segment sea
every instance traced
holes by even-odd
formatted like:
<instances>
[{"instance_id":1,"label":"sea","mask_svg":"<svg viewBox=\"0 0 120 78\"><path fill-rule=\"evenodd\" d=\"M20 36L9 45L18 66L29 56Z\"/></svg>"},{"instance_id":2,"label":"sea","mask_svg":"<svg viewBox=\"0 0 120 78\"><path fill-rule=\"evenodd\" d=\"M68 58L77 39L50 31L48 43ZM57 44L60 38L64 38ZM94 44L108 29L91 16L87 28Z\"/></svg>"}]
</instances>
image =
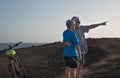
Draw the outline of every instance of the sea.
<instances>
[{"instance_id":1,"label":"sea","mask_svg":"<svg viewBox=\"0 0 120 78\"><path fill-rule=\"evenodd\" d=\"M17 46L13 48L15 49L26 48L35 46L39 46L47 44L48 43L22 43ZM10 44L11 47L12 46L17 43L0 43L0 51L5 50L3 49L8 49Z\"/></svg>"}]
</instances>

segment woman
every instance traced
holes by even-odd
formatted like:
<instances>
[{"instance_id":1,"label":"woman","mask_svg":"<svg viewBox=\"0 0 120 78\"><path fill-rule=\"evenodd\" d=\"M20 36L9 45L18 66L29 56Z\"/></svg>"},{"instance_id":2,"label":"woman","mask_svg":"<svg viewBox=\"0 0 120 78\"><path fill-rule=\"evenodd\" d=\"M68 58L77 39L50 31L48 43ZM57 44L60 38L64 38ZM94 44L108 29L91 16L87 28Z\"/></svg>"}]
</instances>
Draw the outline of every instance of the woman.
<instances>
[{"instance_id":1,"label":"woman","mask_svg":"<svg viewBox=\"0 0 120 78\"><path fill-rule=\"evenodd\" d=\"M64 49L64 59L66 67L66 78L76 78L76 69L78 65L78 56L81 57L81 53L79 43L79 41L76 35L73 31L75 30L75 21L71 20L67 20L66 23L67 28L63 33L63 43L66 43L67 42L72 44L69 46L65 46Z\"/></svg>"}]
</instances>

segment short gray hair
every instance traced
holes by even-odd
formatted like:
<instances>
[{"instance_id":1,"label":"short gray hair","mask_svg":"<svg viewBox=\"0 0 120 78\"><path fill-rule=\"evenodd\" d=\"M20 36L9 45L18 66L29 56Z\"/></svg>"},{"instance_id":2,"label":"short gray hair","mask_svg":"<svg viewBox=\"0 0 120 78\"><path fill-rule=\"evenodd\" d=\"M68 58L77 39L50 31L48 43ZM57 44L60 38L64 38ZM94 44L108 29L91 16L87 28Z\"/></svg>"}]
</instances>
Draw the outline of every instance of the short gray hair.
<instances>
[{"instance_id":1,"label":"short gray hair","mask_svg":"<svg viewBox=\"0 0 120 78\"><path fill-rule=\"evenodd\" d=\"M66 23L67 28L70 28L70 25L76 21L73 20L67 20Z\"/></svg>"}]
</instances>

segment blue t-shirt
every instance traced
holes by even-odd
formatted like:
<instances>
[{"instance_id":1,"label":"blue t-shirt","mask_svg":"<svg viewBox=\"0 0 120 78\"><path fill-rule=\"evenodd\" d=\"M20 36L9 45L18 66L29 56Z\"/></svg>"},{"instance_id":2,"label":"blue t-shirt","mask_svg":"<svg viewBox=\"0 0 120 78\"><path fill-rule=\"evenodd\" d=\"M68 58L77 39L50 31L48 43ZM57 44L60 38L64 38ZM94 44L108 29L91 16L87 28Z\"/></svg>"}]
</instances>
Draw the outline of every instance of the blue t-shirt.
<instances>
[{"instance_id":1,"label":"blue t-shirt","mask_svg":"<svg viewBox=\"0 0 120 78\"><path fill-rule=\"evenodd\" d=\"M69 46L65 46L64 49L64 56L78 56L78 52L75 47L75 45L79 44L79 41L76 35L73 31L69 30L65 30L63 33L63 42L70 42L72 44Z\"/></svg>"}]
</instances>

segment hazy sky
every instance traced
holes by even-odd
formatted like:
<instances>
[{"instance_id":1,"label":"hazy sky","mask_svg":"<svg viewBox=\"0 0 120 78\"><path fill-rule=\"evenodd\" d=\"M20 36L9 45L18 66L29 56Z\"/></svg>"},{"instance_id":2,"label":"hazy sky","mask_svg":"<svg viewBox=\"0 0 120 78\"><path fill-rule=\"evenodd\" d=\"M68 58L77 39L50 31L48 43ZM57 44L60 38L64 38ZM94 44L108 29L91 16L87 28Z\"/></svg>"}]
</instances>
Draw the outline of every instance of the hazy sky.
<instances>
[{"instance_id":1,"label":"hazy sky","mask_svg":"<svg viewBox=\"0 0 120 78\"><path fill-rule=\"evenodd\" d=\"M120 37L120 0L0 0L0 42L16 42L20 41L27 42L49 42L62 41L62 34L66 27L65 23L67 19L71 19L72 16L79 16L80 18L82 26L83 25L87 25L95 23L103 22L104 21L108 21L108 22L107 26L103 26L90 30L91 31L87 34L86 35L87 38L91 37L92 38L97 38L116 37Z\"/></svg>"}]
</instances>

